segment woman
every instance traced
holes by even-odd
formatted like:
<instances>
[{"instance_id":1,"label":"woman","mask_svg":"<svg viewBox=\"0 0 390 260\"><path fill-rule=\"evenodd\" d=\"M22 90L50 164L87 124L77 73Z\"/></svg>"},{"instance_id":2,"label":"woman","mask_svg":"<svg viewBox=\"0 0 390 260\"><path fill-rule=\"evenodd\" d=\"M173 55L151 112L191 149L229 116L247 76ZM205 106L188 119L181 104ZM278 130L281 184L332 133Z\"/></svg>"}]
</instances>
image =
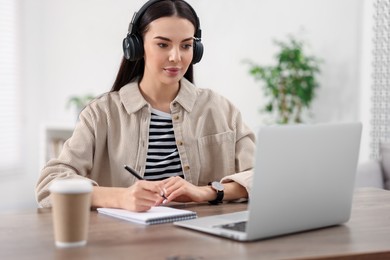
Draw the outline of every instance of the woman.
<instances>
[{"instance_id":1,"label":"woman","mask_svg":"<svg viewBox=\"0 0 390 260\"><path fill-rule=\"evenodd\" d=\"M201 60L203 49L199 21L195 12L189 4L181 0L148 1L134 17L129 27L129 32L123 43L124 57L115 82L110 92L103 95L92 102L82 111L72 137L65 144L59 157L50 161L42 171L36 187L37 199L41 206L50 207L50 200L48 188L53 179L66 178L90 178L94 185L92 196L92 206L122 208L134 211L145 211L156 205L173 201L182 202L207 202L217 204L224 200L234 200L248 197L252 176L254 145L254 135L242 121L240 112L226 99L210 90L197 88L193 84L193 64ZM128 165L142 176L145 180L139 180L123 168L124 163Z\"/></svg>"}]
</instances>

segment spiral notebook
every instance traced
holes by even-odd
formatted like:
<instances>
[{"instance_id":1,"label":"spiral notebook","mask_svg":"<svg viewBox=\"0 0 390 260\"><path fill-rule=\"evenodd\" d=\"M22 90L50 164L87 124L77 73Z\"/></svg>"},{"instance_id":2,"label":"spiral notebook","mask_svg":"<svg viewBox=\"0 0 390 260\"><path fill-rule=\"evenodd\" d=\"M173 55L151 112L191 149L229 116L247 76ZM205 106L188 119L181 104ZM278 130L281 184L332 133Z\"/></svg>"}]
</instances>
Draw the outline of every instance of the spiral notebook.
<instances>
[{"instance_id":1,"label":"spiral notebook","mask_svg":"<svg viewBox=\"0 0 390 260\"><path fill-rule=\"evenodd\" d=\"M160 206L152 207L149 211L145 212L134 212L122 209L110 208L99 208L96 210L100 213L121 219L137 223L148 225L167 223L180 221L185 220L193 219L197 217L196 212L180 209L170 207Z\"/></svg>"}]
</instances>

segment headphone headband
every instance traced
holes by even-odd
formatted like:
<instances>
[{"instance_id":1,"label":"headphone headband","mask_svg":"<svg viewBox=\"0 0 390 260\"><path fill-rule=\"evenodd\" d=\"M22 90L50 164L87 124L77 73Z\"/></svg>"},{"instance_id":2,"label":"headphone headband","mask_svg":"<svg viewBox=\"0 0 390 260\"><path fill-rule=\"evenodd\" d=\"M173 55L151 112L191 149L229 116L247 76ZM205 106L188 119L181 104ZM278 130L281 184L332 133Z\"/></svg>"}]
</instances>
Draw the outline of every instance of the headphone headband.
<instances>
[{"instance_id":1,"label":"headphone headband","mask_svg":"<svg viewBox=\"0 0 390 260\"><path fill-rule=\"evenodd\" d=\"M140 9L138 12L134 12L133 16L128 28L128 34L134 34L138 28L139 24L138 24L140 19L144 14L149 7L158 2L165 1L163 0L150 0L144 4ZM194 9L187 2L183 1L187 5L193 14L195 18L196 25L195 32L195 38L201 39L201 33L200 22L198 17Z\"/></svg>"}]
</instances>

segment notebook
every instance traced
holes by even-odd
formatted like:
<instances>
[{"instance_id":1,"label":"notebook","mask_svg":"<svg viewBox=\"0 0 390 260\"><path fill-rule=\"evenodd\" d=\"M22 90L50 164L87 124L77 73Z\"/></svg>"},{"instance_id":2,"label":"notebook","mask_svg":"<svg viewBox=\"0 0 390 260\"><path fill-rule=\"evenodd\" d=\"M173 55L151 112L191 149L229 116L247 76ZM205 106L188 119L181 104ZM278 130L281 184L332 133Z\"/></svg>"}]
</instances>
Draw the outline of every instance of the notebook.
<instances>
[{"instance_id":1,"label":"notebook","mask_svg":"<svg viewBox=\"0 0 390 260\"><path fill-rule=\"evenodd\" d=\"M100 213L121 219L137 223L149 225L167 223L184 220L196 218L197 216L196 212L190 211L188 210L178 209L170 207L161 206L152 207L149 211L143 212L134 212L122 209L110 208L99 208L96 210Z\"/></svg>"},{"instance_id":2,"label":"notebook","mask_svg":"<svg viewBox=\"0 0 390 260\"><path fill-rule=\"evenodd\" d=\"M257 137L254 174L249 203L247 211L199 218L181 222L175 222L174 225L241 241L247 241L267 238L341 224L349 220L350 216L362 127L361 123L339 123L337 124L299 125L290 125L268 126L259 130Z\"/></svg>"}]
</instances>

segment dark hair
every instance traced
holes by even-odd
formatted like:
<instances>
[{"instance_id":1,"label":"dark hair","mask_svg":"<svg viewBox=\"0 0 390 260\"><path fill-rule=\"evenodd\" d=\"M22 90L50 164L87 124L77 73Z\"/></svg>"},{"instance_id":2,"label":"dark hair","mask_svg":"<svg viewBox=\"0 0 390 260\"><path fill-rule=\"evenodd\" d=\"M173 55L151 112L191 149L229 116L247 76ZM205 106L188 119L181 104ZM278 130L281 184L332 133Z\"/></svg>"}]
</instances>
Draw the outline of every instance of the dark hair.
<instances>
[{"instance_id":1,"label":"dark hair","mask_svg":"<svg viewBox=\"0 0 390 260\"><path fill-rule=\"evenodd\" d=\"M162 0L151 5L144 13L140 18L139 22L138 31L139 35L144 35L148 29L148 25L153 21L162 17L166 17L177 16L189 20L194 26L196 31L197 27L197 19L194 15L189 4L182 0ZM136 61L132 61L128 60L123 57L121 63L121 64L114 83L111 89L111 92L118 91L125 85L136 80L140 81L143 77L144 73L144 67L145 63L144 58ZM188 80L193 83L193 64L191 63L188 68L184 76Z\"/></svg>"}]
</instances>

